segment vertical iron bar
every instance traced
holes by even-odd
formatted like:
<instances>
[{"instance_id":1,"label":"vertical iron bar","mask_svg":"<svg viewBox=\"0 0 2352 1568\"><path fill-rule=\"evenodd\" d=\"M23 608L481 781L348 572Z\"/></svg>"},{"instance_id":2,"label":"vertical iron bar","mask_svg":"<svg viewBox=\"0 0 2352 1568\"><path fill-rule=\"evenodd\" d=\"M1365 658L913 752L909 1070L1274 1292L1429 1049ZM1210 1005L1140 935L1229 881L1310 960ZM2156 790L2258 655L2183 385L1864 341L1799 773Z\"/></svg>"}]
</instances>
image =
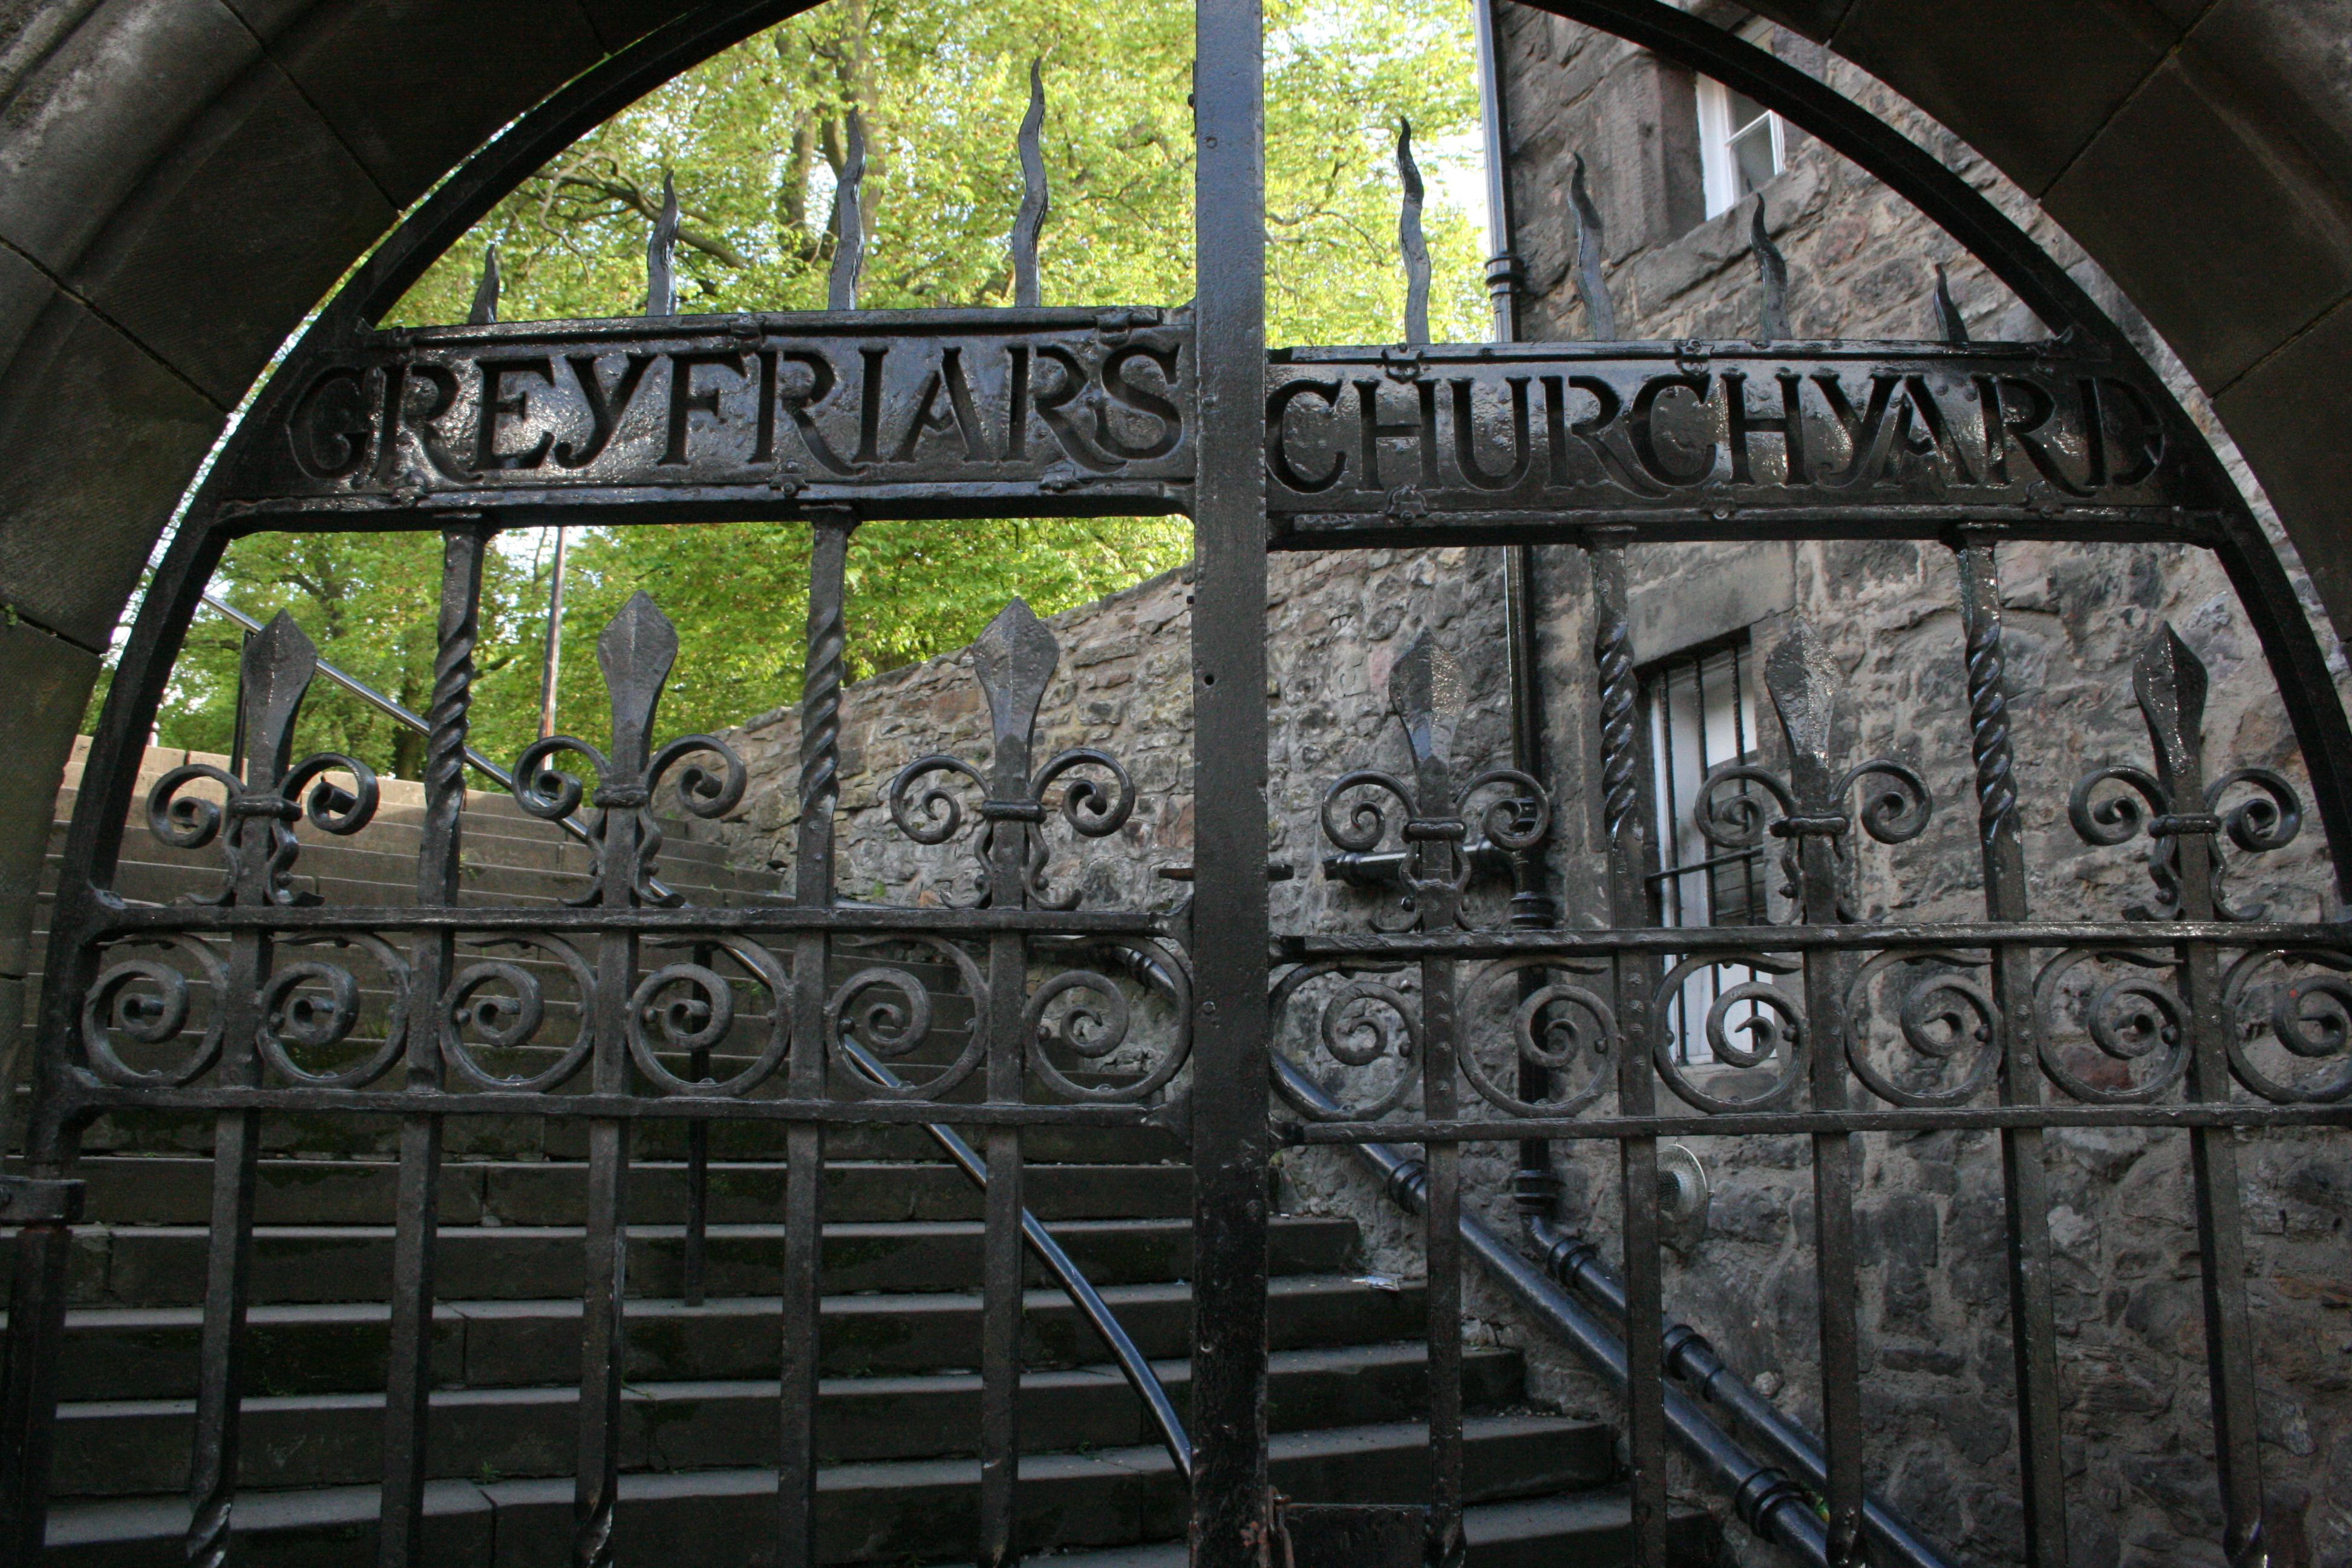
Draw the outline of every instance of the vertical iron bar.
<instances>
[{"instance_id":1,"label":"vertical iron bar","mask_svg":"<svg viewBox=\"0 0 2352 1568\"><path fill-rule=\"evenodd\" d=\"M681 1298L685 1305L698 1308L706 1302L709 1134L710 1122L696 1118L687 1125L687 1204L682 1253ZM700 1081L710 1074L711 1047L704 1046L692 1048L688 1054L688 1078ZM693 962L707 967L714 961L710 945L698 943L693 950ZM777 997L774 1005L788 1006L788 998Z\"/></svg>"},{"instance_id":2,"label":"vertical iron bar","mask_svg":"<svg viewBox=\"0 0 2352 1568\"><path fill-rule=\"evenodd\" d=\"M564 526L555 527L554 551L551 572L543 658L539 733L543 738L555 732L562 648L562 618L566 571L567 539Z\"/></svg>"},{"instance_id":3,"label":"vertical iron bar","mask_svg":"<svg viewBox=\"0 0 2352 1568\"><path fill-rule=\"evenodd\" d=\"M1664 1324L1655 1137L1641 1136L1620 1141L1626 1308L1625 1323L1631 1516L1634 1568L1666 1568L1667 1458L1663 1347ZM1589 544L1594 607L1594 653L1599 688L1604 825L1612 923L1622 930L1649 924L1636 697L1623 545L1611 533ZM1625 953L1615 961L1616 1007L1622 1037L1616 1049L1619 1114L1642 1117L1654 1113L1651 997L1658 980L1654 960Z\"/></svg>"},{"instance_id":4,"label":"vertical iron bar","mask_svg":"<svg viewBox=\"0 0 2352 1568\"><path fill-rule=\"evenodd\" d=\"M1856 1137L1841 1131L1812 1135L1822 1399L1827 1464L1825 1494L1831 1568L1862 1563L1864 1482L1853 1203L1860 1161ZM1808 811L1836 812L1836 778L1830 764L1837 673L1810 626L1800 621L1767 662L1768 679L1790 747L1790 779L1794 796ZM1836 1113L1849 1109L1841 965L1835 952L1807 952L1803 964L1804 1004L1810 1036L1810 1083L1814 1110ZM1808 830L1796 836L1799 890L1806 924L1838 924L1847 861L1835 833Z\"/></svg>"},{"instance_id":5,"label":"vertical iron bar","mask_svg":"<svg viewBox=\"0 0 2352 1568\"><path fill-rule=\"evenodd\" d=\"M988 1173L983 1214L979 1568L1006 1568L1020 1558L1016 1536L1019 1422L1020 1342L1024 1258L1022 1227L1023 1163L1018 1126L989 1126L983 1140ZM1003 910L1025 908L1024 873L1034 824L1021 809L1029 806L1032 725L1049 662L1033 688L1018 684L1010 702L992 689L988 695L997 720L989 770L989 800L984 803L991 906ZM992 1105L1018 1104L1024 1098L1024 1046L1022 1032L1026 987L1027 943L1019 933L998 933L989 940L986 1097Z\"/></svg>"},{"instance_id":6,"label":"vertical iron bar","mask_svg":"<svg viewBox=\"0 0 2352 1568\"><path fill-rule=\"evenodd\" d=\"M2224 1552L2233 1568L2258 1568L2265 1557L2252 1345L2244 1287L2246 1271L2235 1133L2229 1128L2210 1127L2189 1131L2217 1467L2225 1521ZM2211 826L2200 826L2195 815L2206 811L2202 736L2207 676L2201 664L2168 624L2138 661L2135 669L2137 694L2150 732L2158 779L2176 816L2149 825L2170 837L2179 884L2179 917L2190 921L2216 919ZM2192 1051L2189 1087L2195 1100L2221 1102L2231 1099L2231 1075L2225 1055L2225 1032L2230 1026L2215 951L2199 942L2179 948Z\"/></svg>"},{"instance_id":7,"label":"vertical iron bar","mask_svg":"<svg viewBox=\"0 0 2352 1568\"><path fill-rule=\"evenodd\" d=\"M1267 1168L1272 1151L1268 1121L1265 654L1266 566L1263 465L1265 203L1261 0L1195 0L1197 464L1193 517L1199 568L1193 624L1196 834L1194 1102L1194 1467L1190 1528L1192 1568L1266 1568L1273 1530L1265 1459Z\"/></svg>"},{"instance_id":8,"label":"vertical iron bar","mask_svg":"<svg viewBox=\"0 0 2352 1568\"><path fill-rule=\"evenodd\" d=\"M259 1112L236 1110L218 1115L190 1481L191 1514L185 1547L190 1568L221 1568L228 1557L238 1468L239 1424L260 1133ZM240 700L249 755L225 807L238 848L231 901L241 907L266 907L284 869L273 864L281 837L289 844L292 835L270 808L289 763L295 717L317 661L314 650L283 615L265 633L249 640L241 665ZM263 1079L257 1037L264 1021L258 994L269 973L272 946L268 932L249 930L233 935L221 1009L224 1040L216 1080L226 1087L257 1088Z\"/></svg>"},{"instance_id":9,"label":"vertical iron bar","mask_svg":"<svg viewBox=\"0 0 2352 1568\"><path fill-rule=\"evenodd\" d=\"M614 1561L625 1342L625 1315L627 1258L626 1192L631 1126L626 1118L590 1119L582 1369L575 1482L573 1556L576 1568L610 1568ZM611 698L611 756L592 802L601 813L596 894L599 908L622 911L638 907L653 810L647 768L659 697L677 654L676 629L641 591L629 601L600 637L596 652ZM608 931L598 938L594 969L592 1087L600 1095L630 1093L632 1071L627 1038L640 943L635 930Z\"/></svg>"},{"instance_id":10,"label":"vertical iron bar","mask_svg":"<svg viewBox=\"0 0 2352 1568\"><path fill-rule=\"evenodd\" d=\"M822 1130L813 1121L788 1124L782 1302L777 1560L782 1568L814 1568L817 1559L815 1416L819 1381L823 1163ZM839 793L839 714L845 668L845 557L856 520L845 511L828 511L814 518L795 851L795 902L802 908L825 907L835 899L835 814ZM824 1038L829 942L821 931L796 939L793 969L793 1045L788 1070L790 1095L810 1102L825 1098L827 1042Z\"/></svg>"},{"instance_id":11,"label":"vertical iron bar","mask_svg":"<svg viewBox=\"0 0 2352 1568\"><path fill-rule=\"evenodd\" d=\"M424 1489L426 1479L435 1252L444 1123L437 1111L419 1110L401 1119L382 1488L377 1551L378 1568L411 1568L421 1563ZM417 863L417 902L420 907L454 906L458 899L467 742L484 556L493 531L480 524L460 523L444 532L444 564L425 777L425 815ZM441 1088L440 1001L454 965L454 933L421 933L412 951L412 982L405 1047L405 1090L419 1096L436 1096Z\"/></svg>"},{"instance_id":12,"label":"vertical iron bar","mask_svg":"<svg viewBox=\"0 0 2352 1568\"><path fill-rule=\"evenodd\" d=\"M2068 1559L2057 1351L2052 1297L2048 1182L2042 1129L2015 1127L2000 1132L2008 1227L2007 1248L2027 1563L2032 1568L2063 1568ZM2006 695L2005 654L1997 560L1991 543L1962 534L1955 545L1959 579L1987 916L1998 923L2022 923L2031 916ZM2003 1056L2000 1099L2005 1105L2034 1105L2042 1101L2031 953L2001 946L1991 953L1991 976Z\"/></svg>"}]
</instances>

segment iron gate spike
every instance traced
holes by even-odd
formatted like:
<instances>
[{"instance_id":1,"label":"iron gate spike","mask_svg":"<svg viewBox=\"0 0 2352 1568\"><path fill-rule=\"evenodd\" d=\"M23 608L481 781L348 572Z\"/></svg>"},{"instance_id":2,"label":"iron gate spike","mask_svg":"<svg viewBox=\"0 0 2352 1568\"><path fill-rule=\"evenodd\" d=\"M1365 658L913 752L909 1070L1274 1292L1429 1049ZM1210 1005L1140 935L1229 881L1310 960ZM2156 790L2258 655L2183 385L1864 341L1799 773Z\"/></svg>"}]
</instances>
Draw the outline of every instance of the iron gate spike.
<instances>
[{"instance_id":1,"label":"iron gate spike","mask_svg":"<svg viewBox=\"0 0 2352 1568\"><path fill-rule=\"evenodd\" d=\"M501 283L496 242L491 242L485 248L483 263L467 317L467 325L488 325L497 322Z\"/></svg>"},{"instance_id":2,"label":"iron gate spike","mask_svg":"<svg viewBox=\"0 0 2352 1568\"><path fill-rule=\"evenodd\" d=\"M1040 59L1033 58L1030 65L1030 98L1018 134L1018 149L1024 189L1012 234L1012 255L1014 276L1014 306L1032 309L1041 304L1038 248L1042 227L1050 212L1050 192L1041 142L1045 104Z\"/></svg>"},{"instance_id":3,"label":"iron gate spike","mask_svg":"<svg viewBox=\"0 0 2352 1568\"><path fill-rule=\"evenodd\" d=\"M865 236L862 184L867 165L865 131L860 112L854 105L845 112L845 155L835 188L834 234L835 246L828 278L827 309L839 312L858 309L858 294L863 267Z\"/></svg>"},{"instance_id":4,"label":"iron gate spike","mask_svg":"<svg viewBox=\"0 0 2352 1568\"><path fill-rule=\"evenodd\" d=\"M1404 342L1421 347L1431 342L1428 307L1432 267L1422 223L1424 190L1422 175L1412 152L1412 129L1409 118L1401 117L1395 156L1402 188L1399 223L1399 246L1406 276L1407 292L1404 320Z\"/></svg>"},{"instance_id":5,"label":"iron gate spike","mask_svg":"<svg viewBox=\"0 0 2352 1568\"><path fill-rule=\"evenodd\" d=\"M1758 264L1761 293L1759 308L1759 334L1764 342L1783 342L1790 337L1787 310L1789 271L1786 260L1768 234L1764 197L1760 192L1755 195L1750 222L1750 247Z\"/></svg>"},{"instance_id":6,"label":"iron gate spike","mask_svg":"<svg viewBox=\"0 0 2352 1568\"><path fill-rule=\"evenodd\" d=\"M1618 331L1615 311L1604 273L1605 233L1602 219L1587 188L1584 159L1580 152L1572 156L1570 193L1578 223L1576 284L1586 310L1588 337L1595 342L1616 342Z\"/></svg>"},{"instance_id":7,"label":"iron gate spike","mask_svg":"<svg viewBox=\"0 0 2352 1568\"><path fill-rule=\"evenodd\" d=\"M672 172L665 170L662 205L647 241L647 293L643 314L648 317L664 317L677 314L675 275L675 249L681 216Z\"/></svg>"}]
</instances>

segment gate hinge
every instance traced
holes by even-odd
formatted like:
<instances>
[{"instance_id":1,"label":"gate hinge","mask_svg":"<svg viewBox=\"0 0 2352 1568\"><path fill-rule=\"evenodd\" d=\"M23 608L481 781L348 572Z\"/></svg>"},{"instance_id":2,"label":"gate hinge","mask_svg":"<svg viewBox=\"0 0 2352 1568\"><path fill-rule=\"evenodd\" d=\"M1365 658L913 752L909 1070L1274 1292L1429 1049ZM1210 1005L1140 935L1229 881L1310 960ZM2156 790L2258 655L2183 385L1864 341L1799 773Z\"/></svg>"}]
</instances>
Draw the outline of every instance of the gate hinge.
<instances>
[{"instance_id":1,"label":"gate hinge","mask_svg":"<svg viewBox=\"0 0 2352 1568\"><path fill-rule=\"evenodd\" d=\"M0 1224L17 1225L46 1222L73 1225L83 1217L87 1183L80 1180L46 1180L16 1175L0 1175Z\"/></svg>"}]
</instances>

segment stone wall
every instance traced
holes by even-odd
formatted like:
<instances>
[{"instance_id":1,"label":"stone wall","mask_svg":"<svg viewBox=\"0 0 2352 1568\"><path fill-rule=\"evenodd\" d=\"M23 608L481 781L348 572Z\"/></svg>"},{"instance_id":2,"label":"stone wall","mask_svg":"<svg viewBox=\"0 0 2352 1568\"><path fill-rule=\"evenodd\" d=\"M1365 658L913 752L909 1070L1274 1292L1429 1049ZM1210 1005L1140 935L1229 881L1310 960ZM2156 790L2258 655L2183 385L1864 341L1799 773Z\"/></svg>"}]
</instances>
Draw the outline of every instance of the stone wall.
<instances>
[{"instance_id":1,"label":"stone wall","mask_svg":"<svg viewBox=\"0 0 2352 1568\"><path fill-rule=\"evenodd\" d=\"M2048 1154L2077 1565L2221 1563L2186 1138L2175 1133L2060 1131ZM1636 655L1645 662L1740 631L1759 661L1801 616L1825 637L1845 682L1839 737L1847 760L1891 754L1922 772L1938 807L1923 837L1858 854L1858 913L1865 920L1962 921L1981 916L1955 566L1943 548L1899 542L1646 547L1633 552ZM1864 1138L1862 1314L1872 1485L1964 1563L2021 1558L1998 1142L1987 1133ZM2268 765L2308 787L2250 626L2210 559L2179 547L2012 545L2000 557L2032 891L2037 916L2112 919L2150 891L2138 847L2085 848L2065 823L2068 789L2091 766L2148 760L2129 667L2159 624L2172 622L2212 668L2206 736L2212 767ZM1530 11L1509 11L1504 29L1528 336L1579 337L1566 160L1581 149L1610 231L1609 272L1625 337L1752 336L1758 290L1741 210L1700 222L1684 106L1692 83L1636 49ZM1500 552L1478 549L1276 557L1268 619L1272 854L1297 873L1272 894L1277 931L1361 926L1393 911L1379 896L1324 879L1316 811L1328 781L1356 766L1398 767L1405 753L1383 698L1387 671L1414 635L1428 629L1463 665L1471 707L1455 752L1465 772L1508 762ZM2241 1151L2274 1562L2352 1564L2352 1291L2342 1284L2352 1152L2315 1132L2245 1140ZM1041 718L1040 749L1097 744L1126 758L1143 798L1119 842L1068 849L1090 903L1178 897L1152 870L1191 859L1189 584L1179 573L1053 619L1066 652ZM1810 1154L1803 1140L1708 1138L1697 1116L1685 1139L1715 1184L1709 1236L1667 1260L1667 1301L1793 1415L1818 1428ZM1979 336L2031 337L2039 327L1979 266L1880 185L1791 130L1787 171L1763 192L1770 228L1790 262L1793 329L1801 336L1927 336L1937 261ZM969 888L969 858L909 845L890 827L881 794L898 767L933 750L984 757L985 726L965 655L860 682L844 705L843 891L929 904ZM1603 925L1587 564L1579 551L1538 552L1547 774L1560 805L1550 867L1570 925ZM1417 1271L1414 1232L1333 1152L1282 1155L1284 1203L1363 1220L1373 1269ZM758 780L730 833L748 858L789 858L798 727L781 712L748 722L736 737ZM1869 79L1792 36L1759 29L1774 49L1899 121L2030 225L2064 259L2077 253L2015 190ZM1473 1276L1465 1334L1523 1345L1538 1394L1568 1409L1615 1413L1601 1386ZM2333 915L2317 829L2239 881L2283 919ZM1611 1145L1559 1145L1569 1221L1613 1233L1617 1174ZM1490 1225L1510 1228L1510 1145L1468 1150L1465 1190ZM1284 1020L1282 1047L1340 1081L1299 1016ZM1744 1560L1770 1558L1731 1522L1725 1535ZM2143 343L2184 393L2177 363L2142 328ZM2104 1062L2075 1038L2062 1047L2086 1071ZM2128 309L2084 266L2080 274L2129 322ZM1780 737L1767 717L1762 762L1776 765ZM1489 879L1477 895L1491 918L1505 889Z\"/></svg>"}]
</instances>

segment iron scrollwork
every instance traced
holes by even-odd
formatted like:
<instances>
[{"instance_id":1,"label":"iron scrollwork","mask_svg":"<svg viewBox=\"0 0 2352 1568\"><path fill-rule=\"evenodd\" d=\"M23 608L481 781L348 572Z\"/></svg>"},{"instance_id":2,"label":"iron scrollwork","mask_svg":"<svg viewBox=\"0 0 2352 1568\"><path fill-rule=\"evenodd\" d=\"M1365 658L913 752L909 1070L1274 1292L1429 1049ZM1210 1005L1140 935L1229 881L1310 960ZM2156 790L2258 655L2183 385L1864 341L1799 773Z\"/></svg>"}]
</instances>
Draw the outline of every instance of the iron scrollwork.
<instances>
[{"instance_id":1,"label":"iron scrollwork","mask_svg":"<svg viewBox=\"0 0 2352 1568\"><path fill-rule=\"evenodd\" d=\"M893 823L916 844L944 846L964 834L967 810L950 782L960 779L979 794L979 829L970 839L979 875L974 892L953 901L964 909L1073 910L1083 897L1076 882L1057 887L1045 825L1056 816L1081 839L1108 838L1130 822L1139 799L1131 775L1113 754L1087 745L1064 749L1031 771L1036 719L1060 657L1059 642L1024 601L1015 598L992 622L972 648L973 672L990 712L991 752L985 766L944 752L920 756L899 770L884 794ZM1104 963L1058 969L1029 989L1014 1022L1024 1062L1054 1093L1082 1103L1138 1103L1165 1088L1190 1058L1190 983L1181 956L1154 941L1097 942ZM883 965L851 977L828 1005L828 1029L858 1031L859 1043L883 1058L907 1056L930 1027L931 1009L910 975ZM968 1077L986 1058L990 984L1003 984L992 965L988 984L960 946L932 940L928 944L957 967L976 1005L971 1043L943 1073L921 1084L864 1091L894 1098L935 1098ZM1134 1007L1111 969L1148 968L1172 990L1169 1045L1157 1052L1138 1043Z\"/></svg>"},{"instance_id":2,"label":"iron scrollwork","mask_svg":"<svg viewBox=\"0 0 2352 1568\"><path fill-rule=\"evenodd\" d=\"M642 590L632 596L598 640L598 658L611 695L613 723L610 756L576 736L546 735L525 749L513 769L513 795L524 811L543 820L562 821L588 799L599 814L591 829L596 886L574 903L625 908L639 903L676 906L682 899L652 886L652 868L665 837L653 806L669 770L690 756L716 758L718 771L692 762L678 773L677 801L689 815L711 821L740 805L749 776L740 757L719 739L700 733L681 737L650 754L649 729L679 647L674 626ZM592 797L577 776L551 766L552 758L567 752L585 759L598 780Z\"/></svg>"}]
</instances>

